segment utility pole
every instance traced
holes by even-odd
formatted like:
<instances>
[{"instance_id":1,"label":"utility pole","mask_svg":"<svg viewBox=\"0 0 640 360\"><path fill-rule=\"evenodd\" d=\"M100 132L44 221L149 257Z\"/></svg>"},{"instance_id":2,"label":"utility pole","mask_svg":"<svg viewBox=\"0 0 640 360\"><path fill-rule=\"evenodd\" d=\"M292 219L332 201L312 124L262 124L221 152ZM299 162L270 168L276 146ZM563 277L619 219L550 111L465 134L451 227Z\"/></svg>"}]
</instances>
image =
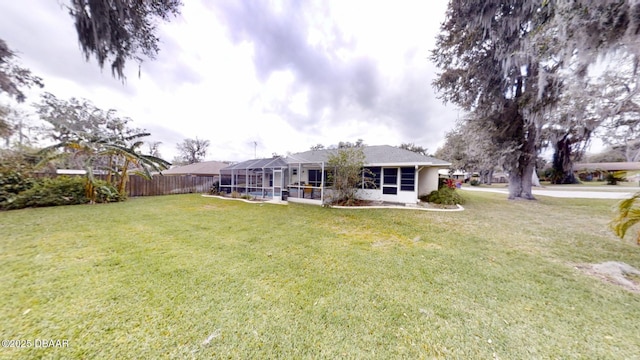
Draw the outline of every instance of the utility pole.
<instances>
[{"instance_id":1,"label":"utility pole","mask_svg":"<svg viewBox=\"0 0 640 360\"><path fill-rule=\"evenodd\" d=\"M252 142L254 143L254 159L257 158L257 141Z\"/></svg>"}]
</instances>

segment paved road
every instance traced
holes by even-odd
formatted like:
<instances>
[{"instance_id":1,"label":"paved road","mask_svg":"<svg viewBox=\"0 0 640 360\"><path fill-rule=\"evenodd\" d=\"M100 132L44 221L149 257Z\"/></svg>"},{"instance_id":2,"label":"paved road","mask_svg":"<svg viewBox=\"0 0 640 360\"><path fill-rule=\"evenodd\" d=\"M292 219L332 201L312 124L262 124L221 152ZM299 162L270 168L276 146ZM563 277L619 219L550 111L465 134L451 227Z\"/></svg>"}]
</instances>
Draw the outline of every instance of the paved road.
<instances>
[{"instance_id":1,"label":"paved road","mask_svg":"<svg viewBox=\"0 0 640 360\"><path fill-rule=\"evenodd\" d=\"M535 188L533 190L533 194L537 195L564 198L581 198L604 199L622 199L631 197L636 192L640 191L640 187L631 187L617 188L613 191L608 190L605 191L597 187L563 187L553 186L555 187ZM467 191L479 191L501 193L508 194L508 188L486 188L466 186L461 189Z\"/></svg>"}]
</instances>

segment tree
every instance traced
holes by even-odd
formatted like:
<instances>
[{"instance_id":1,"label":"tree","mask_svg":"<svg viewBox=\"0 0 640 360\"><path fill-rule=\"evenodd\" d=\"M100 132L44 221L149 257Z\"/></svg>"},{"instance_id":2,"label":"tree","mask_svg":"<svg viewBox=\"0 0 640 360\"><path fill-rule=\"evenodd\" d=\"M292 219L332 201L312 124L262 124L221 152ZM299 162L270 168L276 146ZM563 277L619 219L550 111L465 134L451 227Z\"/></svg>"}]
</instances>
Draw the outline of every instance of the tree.
<instances>
[{"instance_id":1,"label":"tree","mask_svg":"<svg viewBox=\"0 0 640 360\"><path fill-rule=\"evenodd\" d=\"M7 107L0 104L0 137L5 139L8 147L9 137L13 134L14 130L7 118L12 110Z\"/></svg>"},{"instance_id":2,"label":"tree","mask_svg":"<svg viewBox=\"0 0 640 360\"><path fill-rule=\"evenodd\" d=\"M634 55L617 54L615 64L610 64L599 79L599 99L602 104L598 115L604 119L600 132L601 138L606 145L619 152L625 161L632 162L640 161L640 86L637 74L639 63L638 58Z\"/></svg>"},{"instance_id":3,"label":"tree","mask_svg":"<svg viewBox=\"0 0 640 360\"><path fill-rule=\"evenodd\" d=\"M48 126L44 129L49 139L56 143L72 142L83 136L89 141L91 136L97 138L120 138L120 143L126 145L126 138L146 131L141 129L128 127L132 119L117 117L117 112L112 109L106 111L97 107L87 99L72 98L68 100L59 99L50 93L46 93L41 96L41 101L35 107L39 116ZM59 160L67 162L61 166L75 168L85 166L84 152L79 152L73 156L64 156ZM99 157L94 165L109 168L111 160L105 157ZM72 148L62 147L60 149L67 152L74 152Z\"/></svg>"},{"instance_id":4,"label":"tree","mask_svg":"<svg viewBox=\"0 0 640 360\"><path fill-rule=\"evenodd\" d=\"M531 192L531 180L537 152L540 113L553 100L547 96L538 96L538 76L541 71L554 71L553 64L544 65L534 56L522 52L527 36L543 22L550 12L537 6L512 6L510 2L495 0L476 2L452 0L449 4L446 20L442 26L432 58L442 71L433 83L445 101L450 101L472 113L474 118L497 131L493 137L494 142L504 151L503 162L509 174L509 199L534 199Z\"/></svg>"},{"instance_id":5,"label":"tree","mask_svg":"<svg viewBox=\"0 0 640 360\"><path fill-rule=\"evenodd\" d=\"M542 131L543 137L552 147L554 151L550 178L553 184L570 184L577 183L573 170L573 162L581 160L590 142L591 136L601 121L594 103L598 101L593 85L586 83L586 89L581 90L568 88L560 97L556 109L545 116L545 124Z\"/></svg>"},{"instance_id":6,"label":"tree","mask_svg":"<svg viewBox=\"0 0 640 360\"><path fill-rule=\"evenodd\" d=\"M70 4L67 8L70 15L74 20L80 46L87 60L93 55L102 69L105 62L111 61L112 76L124 79L124 69L126 61L130 59L141 63L144 57L154 59L159 50L158 44L159 40L156 34L158 20L167 21L170 17L179 14L181 0L154 0L150 1L128 0L100 1L82 0L70 0Z\"/></svg>"},{"instance_id":7,"label":"tree","mask_svg":"<svg viewBox=\"0 0 640 360\"><path fill-rule=\"evenodd\" d=\"M147 133L142 133L122 138L117 136L109 137L102 137L84 133L73 133L69 138L42 150L41 154L53 154L44 159L46 161L59 156L74 156L81 155L83 160L83 168L86 172L85 193L86 197L94 204L97 196L95 170L104 170L108 172L107 183L115 187L121 195L126 196L126 185L131 171L147 179L152 177L150 170L160 172L168 168L170 164L162 159L149 155L140 154L139 149L144 142L137 139L151 135ZM104 158L108 159L108 167L96 166L99 161ZM72 150L61 154L56 152L57 149Z\"/></svg>"},{"instance_id":8,"label":"tree","mask_svg":"<svg viewBox=\"0 0 640 360\"><path fill-rule=\"evenodd\" d=\"M6 42L0 39L0 93L5 92L11 97L15 98L18 102L23 102L26 98L21 88L35 86L43 87L42 79L34 75L27 69L23 68L15 63L16 54L7 46Z\"/></svg>"},{"instance_id":9,"label":"tree","mask_svg":"<svg viewBox=\"0 0 640 360\"><path fill-rule=\"evenodd\" d=\"M537 152L540 145L540 130L550 120L544 117L555 107L568 81L583 82L588 72L589 66L602 56L616 50L622 50L625 44L635 44L638 38L636 14L640 11L640 4L632 1L608 1L596 3L587 0L565 1L546 1L526 0L515 6L512 1L490 0L479 2L450 0L446 20L442 26L432 58L442 70L434 84L444 99L474 113L497 131L493 139L504 152L503 162L509 174L509 199L533 199L530 181ZM628 45L629 51L637 55L640 51L637 46Z\"/></svg>"},{"instance_id":10,"label":"tree","mask_svg":"<svg viewBox=\"0 0 640 360\"><path fill-rule=\"evenodd\" d=\"M331 203L349 206L354 205L357 200L356 196L357 192L358 186L367 175L363 175L365 159L365 155L361 146L352 146L350 147L343 147L332 152L328 155L327 162L327 168L330 172L329 179L335 192Z\"/></svg>"},{"instance_id":11,"label":"tree","mask_svg":"<svg viewBox=\"0 0 640 360\"><path fill-rule=\"evenodd\" d=\"M483 126L484 122L474 121L471 114L463 117L463 121L458 122L455 128L445 134L446 143L441 148L437 150L435 156L444 160L451 162L453 168L479 174L481 182L485 184L491 184L494 170L500 163L502 157L502 153L495 145L492 140L492 131Z\"/></svg>"},{"instance_id":12,"label":"tree","mask_svg":"<svg viewBox=\"0 0 640 360\"><path fill-rule=\"evenodd\" d=\"M149 155L160 158L162 158L159 148L162 143L163 142L158 141L154 141L152 142L148 142L148 149Z\"/></svg>"},{"instance_id":13,"label":"tree","mask_svg":"<svg viewBox=\"0 0 640 360\"><path fill-rule=\"evenodd\" d=\"M356 142L352 143L348 141L346 142L340 141L338 144L338 149L349 148L357 148L365 146L364 141L363 139L358 139Z\"/></svg>"},{"instance_id":14,"label":"tree","mask_svg":"<svg viewBox=\"0 0 640 360\"><path fill-rule=\"evenodd\" d=\"M402 143L399 147L399 148L414 152L422 155L429 156L428 151L428 149L418 145L416 145L413 143Z\"/></svg>"},{"instance_id":15,"label":"tree","mask_svg":"<svg viewBox=\"0 0 640 360\"><path fill-rule=\"evenodd\" d=\"M177 144L177 148L180 154L179 158L180 157L184 163L189 164L198 163L204 160L207 153L208 148L210 144L209 140L204 140L196 138L197 139L192 139L188 138Z\"/></svg>"},{"instance_id":16,"label":"tree","mask_svg":"<svg viewBox=\"0 0 640 360\"><path fill-rule=\"evenodd\" d=\"M127 126L131 119L118 117L115 110L104 111L96 107L89 100L80 100L73 98L68 101L58 99L51 94L44 94L40 103L36 107L41 118L51 126L48 132L50 139L57 143L42 150L41 154L45 155L44 163L60 159L72 159L72 163L86 170L86 182L85 186L86 196L93 202L97 196L95 186L96 182L95 171L101 171L106 172L106 181L117 189L120 194L125 195L125 187L128 180L128 175L132 171L146 178L151 178L150 170L159 172L167 168L171 164L160 158L152 155L142 154L139 149L144 143L141 139L150 135L145 131Z\"/></svg>"},{"instance_id":17,"label":"tree","mask_svg":"<svg viewBox=\"0 0 640 360\"><path fill-rule=\"evenodd\" d=\"M310 147L310 150L314 151L323 150L325 148L323 144L317 143L319 144Z\"/></svg>"},{"instance_id":18,"label":"tree","mask_svg":"<svg viewBox=\"0 0 640 360\"><path fill-rule=\"evenodd\" d=\"M615 162L622 162L626 161L625 157L621 153L619 150L610 147L603 149L600 153L588 154L586 157L585 162L592 163Z\"/></svg>"},{"instance_id":19,"label":"tree","mask_svg":"<svg viewBox=\"0 0 640 360\"><path fill-rule=\"evenodd\" d=\"M5 147L15 147L19 148L25 146L34 146L36 143L40 134L40 127L32 122L30 114L20 109L9 106L0 105L0 137L4 139L4 143Z\"/></svg>"}]
</instances>

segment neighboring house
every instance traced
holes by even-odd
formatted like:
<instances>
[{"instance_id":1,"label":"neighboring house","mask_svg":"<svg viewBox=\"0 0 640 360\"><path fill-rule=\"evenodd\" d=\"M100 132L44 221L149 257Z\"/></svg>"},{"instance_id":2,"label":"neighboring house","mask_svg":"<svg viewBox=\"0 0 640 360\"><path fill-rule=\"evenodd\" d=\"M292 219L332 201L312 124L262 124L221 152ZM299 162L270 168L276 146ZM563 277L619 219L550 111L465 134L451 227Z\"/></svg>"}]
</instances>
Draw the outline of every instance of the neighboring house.
<instances>
[{"instance_id":1,"label":"neighboring house","mask_svg":"<svg viewBox=\"0 0 640 360\"><path fill-rule=\"evenodd\" d=\"M581 180L591 181L592 180L605 180L607 174L611 172L623 171L630 172L636 172L640 171L640 162L608 162L604 163L575 163L573 166L573 171L578 175Z\"/></svg>"},{"instance_id":2,"label":"neighboring house","mask_svg":"<svg viewBox=\"0 0 640 360\"><path fill-rule=\"evenodd\" d=\"M470 178L472 174L469 173L463 170L453 169L440 169L438 172L440 177L446 178L450 178L452 179L465 181L469 179Z\"/></svg>"},{"instance_id":3,"label":"neighboring house","mask_svg":"<svg viewBox=\"0 0 640 360\"><path fill-rule=\"evenodd\" d=\"M220 177L220 170L230 165L228 163L217 161L205 161L203 162L195 163L186 165L173 167L167 170L162 171L162 175L181 175L204 176L213 176L216 181L219 181Z\"/></svg>"},{"instance_id":4,"label":"neighboring house","mask_svg":"<svg viewBox=\"0 0 640 360\"><path fill-rule=\"evenodd\" d=\"M331 198L332 192L329 182L327 163L330 154L335 153L340 149L331 149L327 150L312 150L287 156L286 158L278 157L267 159L254 159L232 165L221 170L221 190L228 193L235 192L266 198L280 198L283 190L288 191L288 200L294 202L304 202L316 204L322 204ZM363 181L358 193L359 199L411 204L417 204L419 195L426 194L438 188L438 170L449 167L451 163L392 146L383 145L362 147L365 157L365 166L369 171L371 182Z\"/></svg>"}]
</instances>

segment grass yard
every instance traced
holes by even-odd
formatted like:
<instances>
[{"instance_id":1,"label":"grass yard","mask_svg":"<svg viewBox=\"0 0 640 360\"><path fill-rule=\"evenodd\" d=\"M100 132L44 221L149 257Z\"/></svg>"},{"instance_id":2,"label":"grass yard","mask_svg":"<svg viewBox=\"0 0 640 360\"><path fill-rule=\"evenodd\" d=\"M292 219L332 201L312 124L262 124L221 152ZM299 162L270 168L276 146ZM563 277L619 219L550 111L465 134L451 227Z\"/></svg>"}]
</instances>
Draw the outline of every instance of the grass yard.
<instances>
[{"instance_id":1,"label":"grass yard","mask_svg":"<svg viewBox=\"0 0 640 360\"><path fill-rule=\"evenodd\" d=\"M0 359L41 358L151 359L166 358L408 358L517 359L540 358L625 359L640 358L640 295L582 273L576 265L616 260L640 268L640 249L631 238L620 241L606 229L614 200L574 200L539 197L537 202L508 202L502 194L464 192L468 201L465 212L445 213L398 210L343 210L301 205L258 205L186 195L131 199L125 203L20 210L0 213L0 331L3 339L31 340L68 340L68 347L1 348Z\"/></svg>"}]
</instances>

